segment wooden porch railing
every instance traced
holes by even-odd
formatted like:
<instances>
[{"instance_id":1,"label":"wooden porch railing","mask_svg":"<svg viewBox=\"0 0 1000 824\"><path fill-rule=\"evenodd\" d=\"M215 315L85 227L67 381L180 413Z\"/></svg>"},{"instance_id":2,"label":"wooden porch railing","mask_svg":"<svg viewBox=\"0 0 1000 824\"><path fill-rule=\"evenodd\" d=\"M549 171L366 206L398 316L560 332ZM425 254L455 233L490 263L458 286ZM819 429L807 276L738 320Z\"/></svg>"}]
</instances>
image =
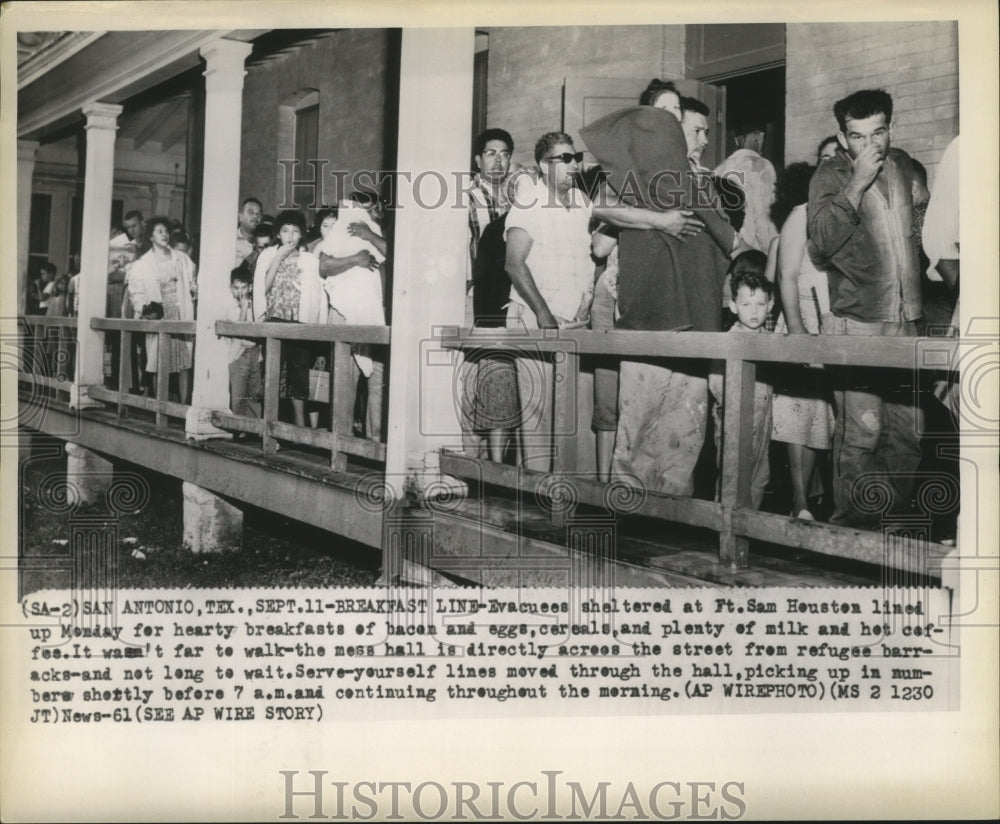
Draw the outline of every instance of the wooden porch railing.
<instances>
[{"instance_id":1,"label":"wooden porch railing","mask_svg":"<svg viewBox=\"0 0 1000 824\"><path fill-rule=\"evenodd\" d=\"M787 335L733 335L724 333L596 331L527 332L491 329L460 332L442 339L443 348L560 353L554 359L554 432L575 432L575 394L582 355L597 355L630 358L679 358L724 359L726 400L723 424L723 455L719 503L635 489L614 480L610 485L578 475L575 437L557 435L552 474L509 466L448 451L441 456L441 472L556 499L567 494L566 482L572 484L572 497L577 503L712 529L719 533L719 562L739 569L749 564L749 543L751 539L926 574L929 555L942 557L950 547L931 543L918 524L911 532L904 527L896 533L868 532L761 512L750 507L750 482L754 387L757 362L843 366L887 367L910 370L941 369L941 363L955 363L958 340L950 338L903 338ZM558 518L566 518L566 506L552 507ZM933 349L934 358L920 357L922 348ZM573 472L571 479L559 477Z\"/></svg>"},{"instance_id":2,"label":"wooden porch railing","mask_svg":"<svg viewBox=\"0 0 1000 824\"><path fill-rule=\"evenodd\" d=\"M125 365L131 361L132 337L136 333L157 334L158 340L157 376L169 375L169 335L189 335L193 340L195 333L195 321L157 320L139 320L100 318L92 318L90 327L96 331L120 331L118 389L114 390L101 386L90 386L89 397L116 405L119 417L124 416L130 407L154 412L156 427L166 427L169 418L185 419L190 405L169 400L169 379L158 379L156 383L156 397L148 397L128 392L132 377Z\"/></svg>"},{"instance_id":3,"label":"wooden porch railing","mask_svg":"<svg viewBox=\"0 0 1000 824\"><path fill-rule=\"evenodd\" d=\"M261 437L263 451L270 455L278 450L277 439L318 448L330 450L330 465L333 470L344 471L350 455L381 463L385 463L386 449L385 444L353 436L355 385L356 374L352 367L352 344L367 344L387 347L390 340L390 326L371 326L253 323L216 321L216 333L222 336L265 340L263 419L216 412L212 421L218 428L255 434ZM284 341L307 341L329 344L333 351L327 362L333 366L328 401L331 405L330 431L299 427L278 420L281 348Z\"/></svg>"},{"instance_id":4,"label":"wooden porch railing","mask_svg":"<svg viewBox=\"0 0 1000 824\"><path fill-rule=\"evenodd\" d=\"M73 381L73 361L75 357L77 317L53 317L33 315L25 315L19 317L20 347L19 380L30 381L35 385L57 392L69 392ZM59 372L63 365L66 371Z\"/></svg>"}]
</instances>

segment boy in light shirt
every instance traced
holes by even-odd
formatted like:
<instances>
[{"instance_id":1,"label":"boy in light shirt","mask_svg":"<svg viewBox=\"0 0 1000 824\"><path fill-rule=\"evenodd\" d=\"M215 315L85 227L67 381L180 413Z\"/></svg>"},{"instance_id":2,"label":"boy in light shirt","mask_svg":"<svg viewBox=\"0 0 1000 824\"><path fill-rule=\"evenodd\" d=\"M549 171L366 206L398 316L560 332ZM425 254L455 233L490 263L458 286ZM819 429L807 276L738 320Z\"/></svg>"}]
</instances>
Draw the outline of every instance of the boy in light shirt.
<instances>
[{"instance_id":1,"label":"boy in light shirt","mask_svg":"<svg viewBox=\"0 0 1000 824\"><path fill-rule=\"evenodd\" d=\"M255 340L231 337L229 341L229 373L231 397L230 403L233 413L240 416L261 418L262 377L260 364L262 351ZM225 320L235 322L254 322L252 291L252 275L240 266L232 270L230 286L233 299L225 314Z\"/></svg>"},{"instance_id":2,"label":"boy in light shirt","mask_svg":"<svg viewBox=\"0 0 1000 824\"><path fill-rule=\"evenodd\" d=\"M728 333L738 335L766 333L765 322L773 306L773 284L765 277L766 255L756 250L749 250L737 256L730 269L732 298L728 306L738 319ZM751 504L759 510L769 478L768 454L772 424L772 402L773 392L771 383L757 379L754 386L753 429L753 446L751 472ZM717 466L722 467L722 430L725 398L724 385L725 361L715 361L709 376L709 389L714 398L715 442L717 454ZM726 455L727 460L736 460L736 455Z\"/></svg>"}]
</instances>

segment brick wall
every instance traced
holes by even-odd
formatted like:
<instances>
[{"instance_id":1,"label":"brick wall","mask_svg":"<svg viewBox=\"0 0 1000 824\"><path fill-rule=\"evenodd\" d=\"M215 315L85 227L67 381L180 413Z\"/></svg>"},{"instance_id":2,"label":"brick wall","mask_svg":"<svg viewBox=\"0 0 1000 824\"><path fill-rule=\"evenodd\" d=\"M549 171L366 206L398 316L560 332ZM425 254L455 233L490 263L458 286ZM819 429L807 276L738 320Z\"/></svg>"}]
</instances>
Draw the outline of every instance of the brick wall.
<instances>
[{"instance_id":1,"label":"brick wall","mask_svg":"<svg viewBox=\"0 0 1000 824\"><path fill-rule=\"evenodd\" d=\"M241 160L241 198L253 195L261 199L266 212L275 213L283 196L278 183L279 124L278 107L301 89L316 89L319 93L319 150L321 157L328 159L325 193L328 201L334 200L332 179L328 173L335 169L353 171L383 168L384 157L385 105L389 39L386 30L359 29L340 31L329 37L292 53L250 68L245 79ZM312 170L302 170L298 174L310 177Z\"/></svg>"},{"instance_id":2,"label":"brick wall","mask_svg":"<svg viewBox=\"0 0 1000 824\"><path fill-rule=\"evenodd\" d=\"M531 27L489 29L488 126L506 128L513 136L516 146L515 161L533 167L532 151L535 142L543 133L559 129L561 122L563 80L567 76L639 79L636 98L651 77L677 78L682 76L684 65L684 26Z\"/></svg>"},{"instance_id":3,"label":"brick wall","mask_svg":"<svg viewBox=\"0 0 1000 824\"><path fill-rule=\"evenodd\" d=\"M894 97L894 145L904 150L927 166L931 180L943 150L958 131L958 31L954 21L856 24L788 24L787 31L786 163L813 158L818 140L838 130L831 108L835 101L861 88L883 88Z\"/></svg>"}]
</instances>

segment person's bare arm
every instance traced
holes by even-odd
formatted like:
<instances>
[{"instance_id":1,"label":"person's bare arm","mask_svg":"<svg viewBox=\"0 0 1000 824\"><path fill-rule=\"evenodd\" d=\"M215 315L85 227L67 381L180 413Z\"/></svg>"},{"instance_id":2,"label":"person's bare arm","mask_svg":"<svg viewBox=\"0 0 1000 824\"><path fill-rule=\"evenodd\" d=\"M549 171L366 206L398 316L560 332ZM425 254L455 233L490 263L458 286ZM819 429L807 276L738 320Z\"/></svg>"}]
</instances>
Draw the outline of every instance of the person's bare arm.
<instances>
[{"instance_id":1,"label":"person's bare arm","mask_svg":"<svg viewBox=\"0 0 1000 824\"><path fill-rule=\"evenodd\" d=\"M696 235L704 228L702 222L698 220L690 210L669 210L660 212L640 207L630 207L623 205L605 205L599 207L595 205L594 210L595 217L619 228L662 231L682 241L689 237Z\"/></svg>"},{"instance_id":2,"label":"person's bare arm","mask_svg":"<svg viewBox=\"0 0 1000 824\"><path fill-rule=\"evenodd\" d=\"M806 242L804 233L791 231L787 221L781 233L778 250L778 282L785 319L789 334L808 334L803 321L799 304L798 278L804 254L806 254Z\"/></svg>"},{"instance_id":3,"label":"person's bare arm","mask_svg":"<svg viewBox=\"0 0 1000 824\"><path fill-rule=\"evenodd\" d=\"M367 224L362 221L354 221L348 227L348 234L362 239L368 242L377 249L380 254L384 257L388 254L388 244L385 238L372 230Z\"/></svg>"},{"instance_id":4,"label":"person's bare arm","mask_svg":"<svg viewBox=\"0 0 1000 824\"><path fill-rule=\"evenodd\" d=\"M319 273L322 279L335 276L355 267L374 269L378 267L378 263L368 250L362 250L352 255L345 257L334 257L319 251Z\"/></svg>"},{"instance_id":5,"label":"person's bare arm","mask_svg":"<svg viewBox=\"0 0 1000 824\"><path fill-rule=\"evenodd\" d=\"M605 227L600 227L592 234L592 256L598 260L602 260L606 259L617 245L618 241L617 237L604 231Z\"/></svg>"},{"instance_id":6,"label":"person's bare arm","mask_svg":"<svg viewBox=\"0 0 1000 824\"><path fill-rule=\"evenodd\" d=\"M514 226L507 231L507 241L505 269L520 296L524 299L537 318L539 327L553 329L558 328L558 323L538 290L531 272L526 263L526 259L533 244L531 236L524 230Z\"/></svg>"}]
</instances>

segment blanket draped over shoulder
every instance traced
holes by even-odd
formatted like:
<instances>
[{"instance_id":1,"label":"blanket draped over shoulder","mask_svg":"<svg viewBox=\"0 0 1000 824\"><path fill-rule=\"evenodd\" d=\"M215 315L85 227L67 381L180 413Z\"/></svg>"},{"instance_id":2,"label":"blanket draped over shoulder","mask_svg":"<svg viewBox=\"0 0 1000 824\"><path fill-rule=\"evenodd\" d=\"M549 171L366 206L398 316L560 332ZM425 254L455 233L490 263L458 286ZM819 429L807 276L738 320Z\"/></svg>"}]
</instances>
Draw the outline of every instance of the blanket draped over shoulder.
<instances>
[{"instance_id":1,"label":"blanket draped over shoulder","mask_svg":"<svg viewBox=\"0 0 1000 824\"><path fill-rule=\"evenodd\" d=\"M648 106L636 106L612 113L582 128L579 134L606 173L608 182L626 204L661 211L672 209L692 209L705 225L705 230L683 242L660 231L623 229L620 234L619 308L622 314L615 328L639 330L667 330L689 325L697 331L720 331L721 289L736 234L722 212L709 174L692 171L688 158L685 137L677 119L667 111Z\"/></svg>"}]
</instances>

